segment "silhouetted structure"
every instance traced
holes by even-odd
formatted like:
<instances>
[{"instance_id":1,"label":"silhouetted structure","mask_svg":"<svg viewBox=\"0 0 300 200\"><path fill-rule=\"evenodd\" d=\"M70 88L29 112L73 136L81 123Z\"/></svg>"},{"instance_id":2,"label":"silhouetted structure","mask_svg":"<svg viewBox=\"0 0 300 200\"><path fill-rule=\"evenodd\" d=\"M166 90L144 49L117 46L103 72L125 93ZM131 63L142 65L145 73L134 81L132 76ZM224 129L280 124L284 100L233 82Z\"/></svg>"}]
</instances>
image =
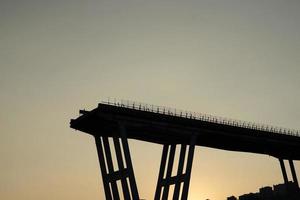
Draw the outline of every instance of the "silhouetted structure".
<instances>
[{"instance_id":1,"label":"silhouetted structure","mask_svg":"<svg viewBox=\"0 0 300 200\"><path fill-rule=\"evenodd\" d=\"M124 199L131 199L138 200L139 196L136 184L127 138L162 144L163 149L159 173L155 195L155 200L164 199L168 199L170 185L175 185L173 199L187 199L195 146L197 145L227 150L267 154L279 158L284 178L286 185L288 181L283 160L284 158L289 160L295 184L298 183L293 163L293 160L300 160L300 141L299 132L294 130L284 129L258 124L227 119L162 107L126 101L127 102L104 102L98 105L98 107L91 111L80 110L81 116L71 121L71 128L85 132L94 136L96 143L106 199L121 199L117 185L117 181L121 182ZM172 172L176 148L180 145L180 152L176 176L172 176ZM114 172L109 138L112 138L112 142L114 146L117 160L118 170Z\"/></svg>"},{"instance_id":2,"label":"silhouetted structure","mask_svg":"<svg viewBox=\"0 0 300 200\"><path fill-rule=\"evenodd\" d=\"M248 193L250 194L245 194L240 196L239 199L240 200L259 200L259 194L257 193Z\"/></svg>"},{"instance_id":3,"label":"silhouetted structure","mask_svg":"<svg viewBox=\"0 0 300 200\"><path fill-rule=\"evenodd\" d=\"M259 192L255 193L244 194L238 197L239 200L299 200L300 198L300 192L295 183L291 182L288 182L288 184L282 184L274 185L273 188L268 186L259 189ZM227 200L237 200L237 198L233 196L227 198Z\"/></svg>"},{"instance_id":4,"label":"silhouetted structure","mask_svg":"<svg viewBox=\"0 0 300 200\"><path fill-rule=\"evenodd\" d=\"M268 186L266 187L264 187L259 189L260 199L268 200L272 200L273 196L273 192L272 187Z\"/></svg>"}]
</instances>

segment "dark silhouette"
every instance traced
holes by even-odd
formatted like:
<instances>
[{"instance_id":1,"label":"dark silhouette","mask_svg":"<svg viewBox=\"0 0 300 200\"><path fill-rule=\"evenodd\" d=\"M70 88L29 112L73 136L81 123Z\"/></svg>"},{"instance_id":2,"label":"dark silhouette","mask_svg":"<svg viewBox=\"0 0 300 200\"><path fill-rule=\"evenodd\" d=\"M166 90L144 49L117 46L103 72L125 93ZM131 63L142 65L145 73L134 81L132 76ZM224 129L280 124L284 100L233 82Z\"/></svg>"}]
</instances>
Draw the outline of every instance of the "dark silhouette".
<instances>
[{"instance_id":1,"label":"dark silhouette","mask_svg":"<svg viewBox=\"0 0 300 200\"><path fill-rule=\"evenodd\" d=\"M286 184L287 183L275 185L274 184L273 188L268 186L259 189L259 192L255 193L250 193L239 196L238 200L299 200L300 198L300 191L298 186L293 182L289 182ZM237 198L233 196L227 198L227 200L237 200Z\"/></svg>"},{"instance_id":2,"label":"dark silhouette","mask_svg":"<svg viewBox=\"0 0 300 200\"><path fill-rule=\"evenodd\" d=\"M286 187L288 187L288 180L284 164L283 159L289 160L295 187L299 188L296 173L294 167L293 160L300 160L300 139L298 131L284 129L258 124L227 119L162 107L125 101L111 103L109 102L102 103L92 111L80 111L81 116L71 121L71 128L85 132L94 136L96 143L104 187L106 199L121 199L117 185L117 181L121 181L122 188L124 199L131 199L138 200L139 196L133 170L127 139L135 139L164 145L163 150L160 168L155 195L155 200L163 199L168 199L170 185L175 185L173 196L174 200L180 199L185 200L187 199L194 153L194 149L196 145L228 150L257 153L270 155L279 159ZM119 171L114 171L109 140L108 138L112 138L117 160ZM180 145L180 153L176 176L171 176L173 167L176 147ZM188 147L188 157L184 157ZM182 168L186 162L185 170ZM255 198L255 194L251 195Z\"/></svg>"}]
</instances>

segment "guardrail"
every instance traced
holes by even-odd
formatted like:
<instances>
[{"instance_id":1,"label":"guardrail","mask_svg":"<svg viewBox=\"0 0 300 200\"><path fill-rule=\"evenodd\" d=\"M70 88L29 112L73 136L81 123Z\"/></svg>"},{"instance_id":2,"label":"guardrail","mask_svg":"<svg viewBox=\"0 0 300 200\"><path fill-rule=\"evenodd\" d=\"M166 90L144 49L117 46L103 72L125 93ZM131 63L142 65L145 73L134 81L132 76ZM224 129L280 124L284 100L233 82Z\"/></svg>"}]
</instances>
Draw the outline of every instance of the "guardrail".
<instances>
[{"instance_id":1,"label":"guardrail","mask_svg":"<svg viewBox=\"0 0 300 200\"><path fill-rule=\"evenodd\" d=\"M128 100L123 100L109 99L106 101L101 101L102 104L112 105L115 106L129 108L131 109L144 111L174 116L198 120L220 124L233 126L263 131L281 134L296 136L300 137L300 131L298 130L291 129L274 126L259 123L249 122L241 120L237 120L228 118L215 116L207 114L200 113L182 110L163 106L159 106L155 105L132 101Z\"/></svg>"}]
</instances>

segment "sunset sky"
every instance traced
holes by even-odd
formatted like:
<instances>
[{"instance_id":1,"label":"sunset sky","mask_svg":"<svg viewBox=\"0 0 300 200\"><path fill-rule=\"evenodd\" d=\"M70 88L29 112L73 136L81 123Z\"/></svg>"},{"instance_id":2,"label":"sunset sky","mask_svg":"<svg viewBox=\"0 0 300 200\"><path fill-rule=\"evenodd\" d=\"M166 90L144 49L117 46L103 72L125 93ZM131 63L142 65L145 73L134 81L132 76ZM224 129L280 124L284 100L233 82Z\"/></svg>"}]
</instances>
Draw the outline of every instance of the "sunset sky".
<instances>
[{"instance_id":1,"label":"sunset sky","mask_svg":"<svg viewBox=\"0 0 300 200\"><path fill-rule=\"evenodd\" d=\"M0 0L0 182L0 199L11 200L83 200L105 200L94 141L91 136L69 128L69 120L78 116L79 109L93 109L102 100L108 97L138 101L231 118L264 123L300 130L300 0L188 0L182 1L150 0ZM224 200L228 196L256 192L260 187L283 182L278 160L270 156L224 151L201 147L196 147L189 196L189 200ZM149 200L153 199L157 179L162 147L155 144L129 140L140 197ZM296 169L300 180L300 162L296 161Z\"/></svg>"}]
</instances>

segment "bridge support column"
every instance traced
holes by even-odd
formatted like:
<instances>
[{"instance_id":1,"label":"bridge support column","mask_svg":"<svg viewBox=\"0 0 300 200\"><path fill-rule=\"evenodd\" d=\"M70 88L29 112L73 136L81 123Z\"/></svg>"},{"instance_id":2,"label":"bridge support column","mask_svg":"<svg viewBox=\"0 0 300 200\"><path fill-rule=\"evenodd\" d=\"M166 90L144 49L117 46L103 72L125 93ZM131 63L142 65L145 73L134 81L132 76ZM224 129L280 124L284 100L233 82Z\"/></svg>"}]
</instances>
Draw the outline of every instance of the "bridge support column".
<instances>
[{"instance_id":1,"label":"bridge support column","mask_svg":"<svg viewBox=\"0 0 300 200\"><path fill-rule=\"evenodd\" d=\"M285 185L287 186L288 184L288 179L286 170L284 162L284 160L280 158L279 159L280 164L283 177Z\"/></svg>"},{"instance_id":2,"label":"bridge support column","mask_svg":"<svg viewBox=\"0 0 300 200\"><path fill-rule=\"evenodd\" d=\"M289 160L290 168L291 168L291 172L293 179L294 184L298 187L296 188L299 188L299 186L296 173L294 165L293 160Z\"/></svg>"},{"instance_id":3,"label":"bridge support column","mask_svg":"<svg viewBox=\"0 0 300 200\"><path fill-rule=\"evenodd\" d=\"M96 137L95 135L95 140L97 149L99 162L100 166L105 194L107 200L120 200L119 189L118 191L117 182L121 181L122 190L123 192L123 196L125 200L138 200L139 196L134 175L131 159L128 143L126 135L126 131L124 126L120 124L120 136L113 136L113 144L115 149L116 157L119 169L116 172L114 169L110 145L108 137ZM121 149L120 141L121 140L122 147ZM124 154L124 159L122 153L122 149ZM126 169L124 166L126 163Z\"/></svg>"},{"instance_id":4,"label":"bridge support column","mask_svg":"<svg viewBox=\"0 0 300 200\"><path fill-rule=\"evenodd\" d=\"M158 179L155 195L155 200L167 200L169 195L169 190L171 185L175 185L174 187L173 200L179 200L177 199L186 200L188 196L189 185L192 167L196 138L194 135L191 139L188 149L188 153L187 160L185 158L186 156L187 145L183 144L181 146L178 164L177 172L177 176L172 176L172 172L175 154L176 148L176 144L165 144L163 148L159 174ZM184 173L184 167L185 159L186 161L186 167ZM180 196L180 192L182 186L181 199ZM167 161L167 156L168 158L168 164ZM164 172L166 168L166 173ZM166 174L165 176L164 178L164 174Z\"/></svg>"}]
</instances>

